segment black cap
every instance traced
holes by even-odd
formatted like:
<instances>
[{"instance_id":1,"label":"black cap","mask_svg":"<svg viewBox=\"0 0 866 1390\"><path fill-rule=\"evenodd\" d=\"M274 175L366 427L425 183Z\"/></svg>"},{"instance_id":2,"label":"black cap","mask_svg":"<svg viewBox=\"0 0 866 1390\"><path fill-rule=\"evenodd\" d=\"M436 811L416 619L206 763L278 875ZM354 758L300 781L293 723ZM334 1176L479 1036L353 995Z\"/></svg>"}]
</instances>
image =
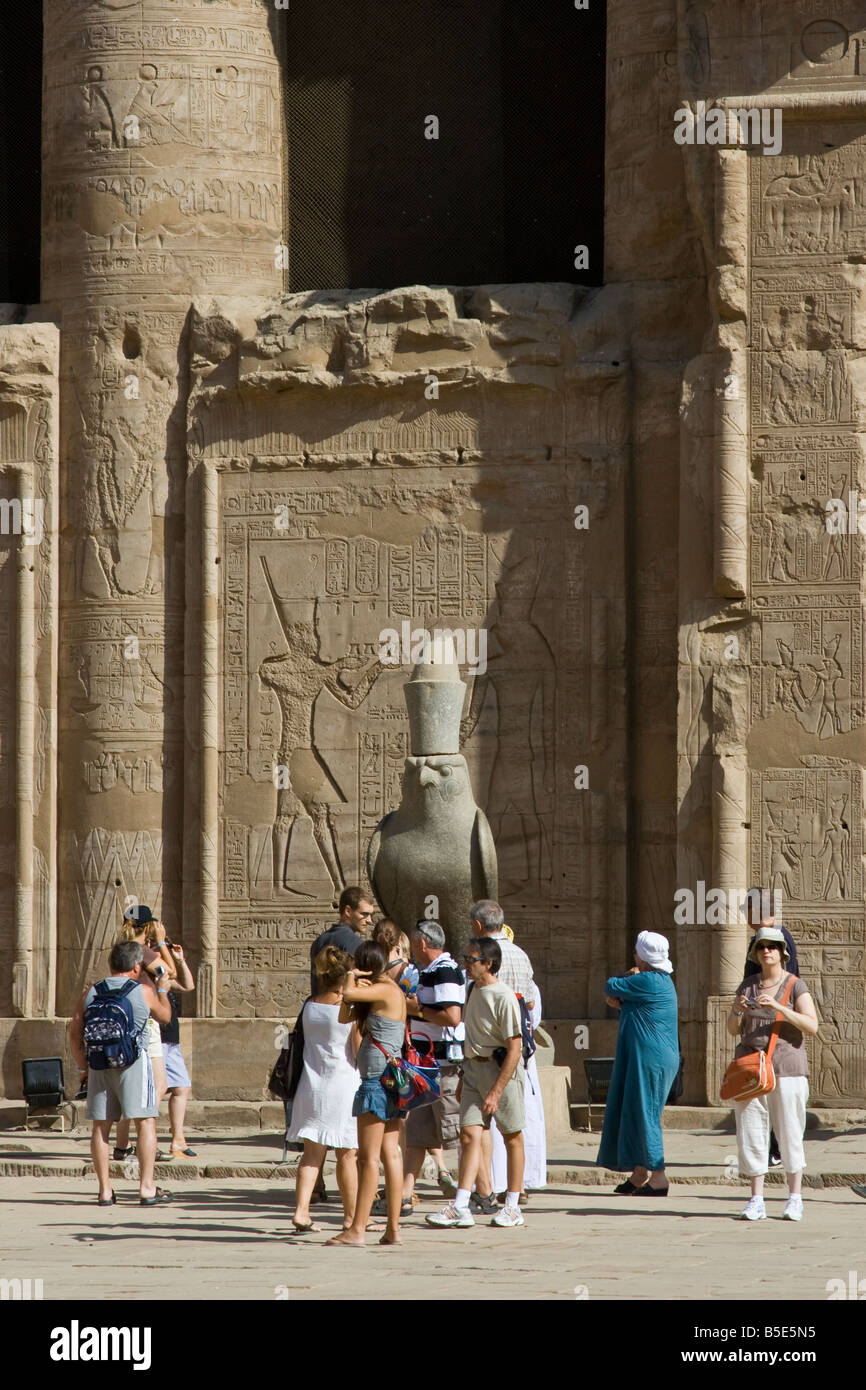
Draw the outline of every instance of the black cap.
<instances>
[{"instance_id":1,"label":"black cap","mask_svg":"<svg viewBox=\"0 0 866 1390\"><path fill-rule=\"evenodd\" d=\"M124 913L124 920L128 922L134 922L140 927L155 920L149 906L140 904L136 907L130 907Z\"/></svg>"}]
</instances>

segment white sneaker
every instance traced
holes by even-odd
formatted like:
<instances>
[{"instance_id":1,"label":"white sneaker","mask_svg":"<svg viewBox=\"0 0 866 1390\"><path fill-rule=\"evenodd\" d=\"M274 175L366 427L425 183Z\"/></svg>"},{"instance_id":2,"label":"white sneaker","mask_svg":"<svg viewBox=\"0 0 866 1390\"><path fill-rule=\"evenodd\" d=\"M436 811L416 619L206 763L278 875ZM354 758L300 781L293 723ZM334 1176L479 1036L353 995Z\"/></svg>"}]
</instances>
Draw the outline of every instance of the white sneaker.
<instances>
[{"instance_id":1,"label":"white sneaker","mask_svg":"<svg viewBox=\"0 0 866 1390\"><path fill-rule=\"evenodd\" d=\"M458 1208L450 1203L439 1212L425 1217L427 1224L436 1227L474 1227L474 1218L468 1208Z\"/></svg>"},{"instance_id":2,"label":"white sneaker","mask_svg":"<svg viewBox=\"0 0 866 1390\"><path fill-rule=\"evenodd\" d=\"M753 1221L766 1219L766 1214L764 1200L762 1196L752 1196L744 1209L740 1215L740 1219Z\"/></svg>"},{"instance_id":3,"label":"white sneaker","mask_svg":"<svg viewBox=\"0 0 866 1390\"><path fill-rule=\"evenodd\" d=\"M783 1215L783 1219L795 1221L801 1221L803 1214L803 1202L801 1194L791 1194L788 1199Z\"/></svg>"},{"instance_id":4,"label":"white sneaker","mask_svg":"<svg viewBox=\"0 0 866 1390\"><path fill-rule=\"evenodd\" d=\"M521 1226L525 1224L524 1218L518 1207L513 1207L503 1206L501 1210L492 1218L491 1224L502 1227L512 1227Z\"/></svg>"}]
</instances>

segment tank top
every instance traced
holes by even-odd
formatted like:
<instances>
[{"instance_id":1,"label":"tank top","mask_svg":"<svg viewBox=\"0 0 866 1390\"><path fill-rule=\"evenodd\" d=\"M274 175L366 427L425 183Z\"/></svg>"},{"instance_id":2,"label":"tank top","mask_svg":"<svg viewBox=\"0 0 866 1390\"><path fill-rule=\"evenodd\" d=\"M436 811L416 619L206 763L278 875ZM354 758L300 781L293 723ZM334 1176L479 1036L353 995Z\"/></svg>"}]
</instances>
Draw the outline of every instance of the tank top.
<instances>
[{"instance_id":1,"label":"tank top","mask_svg":"<svg viewBox=\"0 0 866 1390\"><path fill-rule=\"evenodd\" d=\"M370 1040L374 1037L389 1054L399 1055L403 1044L405 1033L405 1023L401 1020L393 1020L371 1012L366 1019L364 1027L364 1037L358 1053L357 1064L360 1075L363 1080L374 1079L380 1077L387 1063L386 1055Z\"/></svg>"}]
</instances>

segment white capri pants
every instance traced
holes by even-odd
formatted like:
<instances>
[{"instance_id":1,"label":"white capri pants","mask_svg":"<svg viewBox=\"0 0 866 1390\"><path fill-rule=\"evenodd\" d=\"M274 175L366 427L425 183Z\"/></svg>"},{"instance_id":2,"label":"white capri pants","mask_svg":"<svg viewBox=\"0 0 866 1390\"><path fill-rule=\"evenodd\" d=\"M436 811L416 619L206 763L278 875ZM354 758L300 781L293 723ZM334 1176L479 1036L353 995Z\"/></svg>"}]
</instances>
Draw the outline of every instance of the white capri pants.
<instances>
[{"instance_id":1,"label":"white capri pants","mask_svg":"<svg viewBox=\"0 0 866 1390\"><path fill-rule=\"evenodd\" d=\"M734 1102L740 1175L749 1178L767 1173L771 1127L776 1135L784 1169L787 1174L796 1174L806 1167L803 1141L806 1119L806 1108L809 1090L807 1076L777 1077L774 1091L745 1101Z\"/></svg>"}]
</instances>

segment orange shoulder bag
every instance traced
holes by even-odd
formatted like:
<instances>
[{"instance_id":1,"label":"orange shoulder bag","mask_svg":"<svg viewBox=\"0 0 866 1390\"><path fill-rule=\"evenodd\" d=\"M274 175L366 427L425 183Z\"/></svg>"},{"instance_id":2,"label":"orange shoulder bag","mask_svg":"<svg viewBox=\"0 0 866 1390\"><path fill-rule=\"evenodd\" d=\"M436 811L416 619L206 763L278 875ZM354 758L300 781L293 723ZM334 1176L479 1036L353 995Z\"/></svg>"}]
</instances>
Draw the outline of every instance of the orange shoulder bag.
<instances>
[{"instance_id":1,"label":"orange shoulder bag","mask_svg":"<svg viewBox=\"0 0 866 1390\"><path fill-rule=\"evenodd\" d=\"M726 1070L720 1091L721 1099L731 1101L746 1101L754 1097L769 1093L775 1088L776 1079L772 1063L772 1057L778 1037L782 1017L781 1013L777 1013L766 1050L758 1050L741 1057L735 1057ZM791 974L779 1004L786 1007L796 978Z\"/></svg>"}]
</instances>

